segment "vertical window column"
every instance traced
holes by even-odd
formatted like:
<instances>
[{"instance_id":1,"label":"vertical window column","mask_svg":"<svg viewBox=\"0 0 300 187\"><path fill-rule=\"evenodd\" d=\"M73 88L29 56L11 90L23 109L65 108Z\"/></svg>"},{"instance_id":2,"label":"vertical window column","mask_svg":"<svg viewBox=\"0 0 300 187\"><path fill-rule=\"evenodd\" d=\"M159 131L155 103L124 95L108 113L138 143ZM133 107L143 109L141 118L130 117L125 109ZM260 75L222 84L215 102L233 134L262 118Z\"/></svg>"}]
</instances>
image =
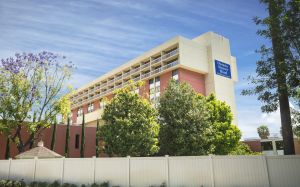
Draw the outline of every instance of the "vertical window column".
<instances>
[{"instance_id":1,"label":"vertical window column","mask_svg":"<svg viewBox=\"0 0 300 187\"><path fill-rule=\"evenodd\" d=\"M156 107L159 102L160 94L160 77L156 77L154 78L149 80L149 82L150 102Z\"/></svg>"},{"instance_id":2,"label":"vertical window column","mask_svg":"<svg viewBox=\"0 0 300 187\"><path fill-rule=\"evenodd\" d=\"M172 72L172 79L176 81L177 83L179 80L178 69L174 70Z\"/></svg>"},{"instance_id":3,"label":"vertical window column","mask_svg":"<svg viewBox=\"0 0 300 187\"><path fill-rule=\"evenodd\" d=\"M83 112L82 107L81 106L79 109L78 107L77 116L77 117L82 116Z\"/></svg>"},{"instance_id":4,"label":"vertical window column","mask_svg":"<svg viewBox=\"0 0 300 187\"><path fill-rule=\"evenodd\" d=\"M89 104L88 105L88 113L95 111L94 110L94 105L95 104L91 103Z\"/></svg>"}]
</instances>

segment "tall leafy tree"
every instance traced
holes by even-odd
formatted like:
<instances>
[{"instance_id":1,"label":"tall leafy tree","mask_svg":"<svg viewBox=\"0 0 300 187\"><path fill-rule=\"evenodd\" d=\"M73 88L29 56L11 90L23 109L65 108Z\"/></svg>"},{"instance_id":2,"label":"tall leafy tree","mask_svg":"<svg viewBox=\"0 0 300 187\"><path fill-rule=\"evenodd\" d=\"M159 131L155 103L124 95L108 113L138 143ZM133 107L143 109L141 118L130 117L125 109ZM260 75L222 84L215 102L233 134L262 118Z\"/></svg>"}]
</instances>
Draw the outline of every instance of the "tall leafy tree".
<instances>
[{"instance_id":1,"label":"tall leafy tree","mask_svg":"<svg viewBox=\"0 0 300 187\"><path fill-rule=\"evenodd\" d=\"M0 116L2 120L0 123L0 131L5 134L10 135L11 141L16 144L19 152L23 152L27 146L33 143L44 129L49 127L53 122L53 120L57 115L66 112L62 109L62 105L59 98L64 95L65 86L71 75L71 71L73 67L72 63L66 62L65 57L54 54L50 52L42 52L37 54L27 53L17 54L13 57L1 60L0 69ZM23 131L27 131L30 135L29 137L24 135Z\"/></svg>"},{"instance_id":2,"label":"tall leafy tree","mask_svg":"<svg viewBox=\"0 0 300 187\"><path fill-rule=\"evenodd\" d=\"M161 154L176 155L195 155L220 154L224 155L229 153L237 148L241 136L241 132L236 126L232 124L232 113L229 106L225 103L217 100L215 96L211 95L207 97L202 96L194 91L191 86L185 83L178 83L174 81L170 81L161 98L160 103L158 108L161 127L159 135L160 151Z\"/></svg>"},{"instance_id":3,"label":"tall leafy tree","mask_svg":"<svg viewBox=\"0 0 300 187\"><path fill-rule=\"evenodd\" d=\"M269 136L270 135L268 126L264 125L262 125L257 128L257 132L260 138L263 139L267 139Z\"/></svg>"},{"instance_id":4,"label":"tall leafy tree","mask_svg":"<svg viewBox=\"0 0 300 187\"><path fill-rule=\"evenodd\" d=\"M295 154L292 127L291 122L290 101L295 95L296 91L299 87L300 80L299 71L300 73L299 52L299 15L299 0L292 0L287 2L284 0L261 0L261 2L267 6L269 16L263 19L257 18L254 19L257 25L263 26L263 29L259 30L258 34L271 41L271 46L269 47L264 44L258 52L261 54L261 60L257 61L256 76L249 76L249 81L256 87L243 91L242 94L247 95L258 95L258 99L264 103L262 107L262 112L273 112L280 108L281 121L284 149L284 154Z\"/></svg>"},{"instance_id":5,"label":"tall leafy tree","mask_svg":"<svg viewBox=\"0 0 300 187\"><path fill-rule=\"evenodd\" d=\"M106 106L102 118L106 124L100 127L100 135L103 139L105 143L105 152L111 156L115 155L122 156L147 156L152 155L158 152L158 138L159 126L157 122L157 112L146 99L141 98L138 94L134 93L136 85L133 85L117 91L113 99L110 100Z\"/></svg>"},{"instance_id":6,"label":"tall leafy tree","mask_svg":"<svg viewBox=\"0 0 300 187\"><path fill-rule=\"evenodd\" d=\"M210 132L209 129L209 117L207 108L205 98L199 95L186 83L180 84L172 80L169 83L162 96L158 107L159 115L160 130L159 134L160 154L165 155L165 154L175 156L186 155L205 155L211 153L212 151L208 145Z\"/></svg>"},{"instance_id":7,"label":"tall leafy tree","mask_svg":"<svg viewBox=\"0 0 300 187\"><path fill-rule=\"evenodd\" d=\"M84 158L85 152L85 114L83 113L82 121L81 132L81 138L82 136L81 140L80 153L81 158Z\"/></svg>"},{"instance_id":8,"label":"tall leafy tree","mask_svg":"<svg viewBox=\"0 0 300 187\"><path fill-rule=\"evenodd\" d=\"M65 149L64 153L65 157L69 157L69 148L70 134L70 119L68 116L67 123L66 131L65 142Z\"/></svg>"},{"instance_id":9,"label":"tall leafy tree","mask_svg":"<svg viewBox=\"0 0 300 187\"><path fill-rule=\"evenodd\" d=\"M210 124L209 127L211 134L209 145L212 147L212 153L218 155L226 155L237 149L237 146L239 146L239 142L241 137L241 133L237 126L233 124L232 123L233 119L233 115L231 111L230 106L228 105L224 102L217 100L215 96L213 95L209 95L206 99L206 104L208 109L209 121Z\"/></svg>"},{"instance_id":10,"label":"tall leafy tree","mask_svg":"<svg viewBox=\"0 0 300 187\"><path fill-rule=\"evenodd\" d=\"M99 140L100 142L100 128L99 119L97 119L96 135L96 157L99 157L100 153Z\"/></svg>"}]
</instances>

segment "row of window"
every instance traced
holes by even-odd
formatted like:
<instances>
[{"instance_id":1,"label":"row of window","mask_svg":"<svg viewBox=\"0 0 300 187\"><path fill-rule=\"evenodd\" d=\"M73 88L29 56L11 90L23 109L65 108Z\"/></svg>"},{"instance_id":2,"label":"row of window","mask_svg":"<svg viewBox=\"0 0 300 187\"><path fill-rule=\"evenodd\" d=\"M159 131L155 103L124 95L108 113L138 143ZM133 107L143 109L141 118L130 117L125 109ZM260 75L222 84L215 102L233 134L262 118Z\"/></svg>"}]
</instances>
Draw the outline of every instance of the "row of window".
<instances>
[{"instance_id":1,"label":"row of window","mask_svg":"<svg viewBox=\"0 0 300 187\"><path fill-rule=\"evenodd\" d=\"M87 113L89 113L94 111L94 103L90 103L88 104ZM83 110L81 106L79 109L78 107L77 113L77 117L84 115L83 114ZM104 100L103 102L101 98L100 103L100 108L104 108L105 105Z\"/></svg>"},{"instance_id":2,"label":"row of window","mask_svg":"<svg viewBox=\"0 0 300 187\"><path fill-rule=\"evenodd\" d=\"M160 94L160 76L153 78L149 80L149 99L152 104L156 107L159 102ZM179 81L178 70L178 69L172 71L172 79ZM88 104L87 112L89 113L94 111L94 103L89 103L91 104ZM77 116L82 116L83 114L83 109L81 108L80 107L77 111ZM100 108L104 108L105 104L103 100L101 98L100 103ZM137 88L134 92L138 94L139 94L139 89Z\"/></svg>"}]
</instances>

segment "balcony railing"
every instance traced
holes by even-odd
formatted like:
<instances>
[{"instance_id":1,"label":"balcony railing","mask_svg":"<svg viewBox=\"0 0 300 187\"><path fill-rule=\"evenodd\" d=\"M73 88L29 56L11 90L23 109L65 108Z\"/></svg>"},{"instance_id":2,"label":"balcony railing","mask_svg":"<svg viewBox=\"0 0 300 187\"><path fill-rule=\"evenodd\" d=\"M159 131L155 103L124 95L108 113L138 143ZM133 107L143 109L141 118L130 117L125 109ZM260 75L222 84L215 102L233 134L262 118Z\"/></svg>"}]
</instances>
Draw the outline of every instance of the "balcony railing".
<instances>
[{"instance_id":1,"label":"balcony railing","mask_svg":"<svg viewBox=\"0 0 300 187\"><path fill-rule=\"evenodd\" d=\"M103 87L107 86L107 82L102 84L101 83L101 87Z\"/></svg>"},{"instance_id":2,"label":"balcony railing","mask_svg":"<svg viewBox=\"0 0 300 187\"><path fill-rule=\"evenodd\" d=\"M152 64L155 64L161 61L161 57L159 57L155 59L153 61L152 59Z\"/></svg>"},{"instance_id":3,"label":"balcony railing","mask_svg":"<svg viewBox=\"0 0 300 187\"><path fill-rule=\"evenodd\" d=\"M142 65L141 64L141 69L143 69L150 66L150 62L147 63Z\"/></svg>"},{"instance_id":4,"label":"balcony railing","mask_svg":"<svg viewBox=\"0 0 300 187\"><path fill-rule=\"evenodd\" d=\"M180 50L176 49L172 51L170 51L170 52L163 55L163 59L165 59L175 55L179 53L177 52Z\"/></svg>"},{"instance_id":5,"label":"balcony railing","mask_svg":"<svg viewBox=\"0 0 300 187\"><path fill-rule=\"evenodd\" d=\"M114 79L117 81L121 79L122 79L122 75L119 76Z\"/></svg>"},{"instance_id":6,"label":"balcony railing","mask_svg":"<svg viewBox=\"0 0 300 187\"><path fill-rule=\"evenodd\" d=\"M134 77L133 81L136 82L140 80L140 76L135 78Z\"/></svg>"},{"instance_id":7,"label":"balcony railing","mask_svg":"<svg viewBox=\"0 0 300 187\"><path fill-rule=\"evenodd\" d=\"M124 72L123 77L126 77L130 75L130 71L129 71L125 73Z\"/></svg>"},{"instance_id":8,"label":"balcony railing","mask_svg":"<svg viewBox=\"0 0 300 187\"><path fill-rule=\"evenodd\" d=\"M149 72L145 74L142 74L141 76L142 80L144 78L146 78L150 76L150 72Z\"/></svg>"},{"instance_id":9,"label":"balcony railing","mask_svg":"<svg viewBox=\"0 0 300 187\"><path fill-rule=\"evenodd\" d=\"M161 67L156 69L152 71L151 70L151 74L155 74L161 71L162 68Z\"/></svg>"},{"instance_id":10,"label":"balcony railing","mask_svg":"<svg viewBox=\"0 0 300 187\"><path fill-rule=\"evenodd\" d=\"M115 85L115 89L121 88L123 85L121 84L116 86Z\"/></svg>"},{"instance_id":11,"label":"balcony railing","mask_svg":"<svg viewBox=\"0 0 300 187\"><path fill-rule=\"evenodd\" d=\"M134 73L140 70L140 67L133 69L129 72Z\"/></svg>"},{"instance_id":12,"label":"balcony railing","mask_svg":"<svg viewBox=\"0 0 300 187\"><path fill-rule=\"evenodd\" d=\"M108 85L114 83L114 79L111 80L107 82Z\"/></svg>"}]
</instances>

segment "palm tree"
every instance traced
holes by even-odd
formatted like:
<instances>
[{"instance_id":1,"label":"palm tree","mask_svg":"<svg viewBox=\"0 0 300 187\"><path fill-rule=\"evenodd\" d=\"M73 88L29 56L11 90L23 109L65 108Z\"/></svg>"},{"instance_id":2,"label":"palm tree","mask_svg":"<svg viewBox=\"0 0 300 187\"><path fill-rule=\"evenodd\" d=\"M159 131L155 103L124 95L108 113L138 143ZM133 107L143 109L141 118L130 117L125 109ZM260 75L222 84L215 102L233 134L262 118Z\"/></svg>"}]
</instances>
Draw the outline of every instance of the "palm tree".
<instances>
[{"instance_id":1,"label":"palm tree","mask_svg":"<svg viewBox=\"0 0 300 187\"><path fill-rule=\"evenodd\" d=\"M258 134L261 139L268 139L269 135L270 135L269 130L269 129L266 125L262 125L258 127L257 130Z\"/></svg>"}]
</instances>

